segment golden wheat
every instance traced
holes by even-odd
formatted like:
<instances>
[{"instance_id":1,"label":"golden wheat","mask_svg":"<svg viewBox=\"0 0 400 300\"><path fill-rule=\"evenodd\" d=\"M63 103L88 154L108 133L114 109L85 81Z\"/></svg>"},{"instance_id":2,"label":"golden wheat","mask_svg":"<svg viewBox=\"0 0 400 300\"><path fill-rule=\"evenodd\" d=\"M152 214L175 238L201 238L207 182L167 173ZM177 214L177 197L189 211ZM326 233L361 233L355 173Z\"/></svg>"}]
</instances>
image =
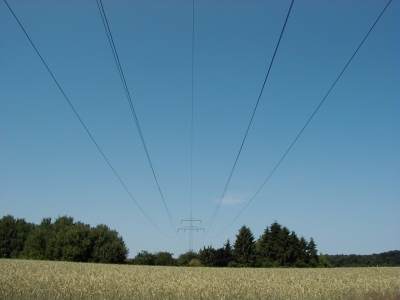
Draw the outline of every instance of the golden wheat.
<instances>
[{"instance_id":1,"label":"golden wheat","mask_svg":"<svg viewBox=\"0 0 400 300\"><path fill-rule=\"evenodd\" d=\"M400 268L351 268L329 269L253 269L207 268L160 267L140 266L91 264L60 262L17 260L10 260L0 259L0 299L399 299L400 291L399 273Z\"/></svg>"}]
</instances>

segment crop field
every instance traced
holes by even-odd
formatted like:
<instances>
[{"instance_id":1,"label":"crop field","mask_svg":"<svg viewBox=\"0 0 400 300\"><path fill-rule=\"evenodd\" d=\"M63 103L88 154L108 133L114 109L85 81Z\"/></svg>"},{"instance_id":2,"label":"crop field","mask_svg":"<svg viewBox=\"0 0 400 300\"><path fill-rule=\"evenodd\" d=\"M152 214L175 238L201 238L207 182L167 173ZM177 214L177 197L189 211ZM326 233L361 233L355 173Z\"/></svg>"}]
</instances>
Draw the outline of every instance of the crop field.
<instances>
[{"instance_id":1,"label":"crop field","mask_svg":"<svg viewBox=\"0 0 400 300\"><path fill-rule=\"evenodd\" d=\"M167 267L91 264L63 262L17 260L10 260L0 259L0 299L400 299L400 268L351 268L329 269L252 269Z\"/></svg>"}]
</instances>

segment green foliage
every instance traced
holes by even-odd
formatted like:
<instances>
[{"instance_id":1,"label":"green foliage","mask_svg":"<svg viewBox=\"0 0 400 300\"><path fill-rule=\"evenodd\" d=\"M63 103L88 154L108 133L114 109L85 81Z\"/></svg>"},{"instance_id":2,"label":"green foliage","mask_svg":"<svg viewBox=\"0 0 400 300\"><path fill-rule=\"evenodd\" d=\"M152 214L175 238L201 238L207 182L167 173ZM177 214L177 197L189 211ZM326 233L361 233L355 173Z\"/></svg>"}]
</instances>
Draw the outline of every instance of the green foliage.
<instances>
[{"instance_id":1,"label":"green foliage","mask_svg":"<svg viewBox=\"0 0 400 300\"><path fill-rule=\"evenodd\" d=\"M18 258L23 250L26 240L30 232L35 229L35 225L31 223L27 223L24 219L14 219L14 216L8 215L0 219L0 258Z\"/></svg>"},{"instance_id":2,"label":"green foliage","mask_svg":"<svg viewBox=\"0 0 400 300\"><path fill-rule=\"evenodd\" d=\"M175 260L173 257L173 253L165 252L158 252L154 254L154 264L160 266L174 266L175 264Z\"/></svg>"},{"instance_id":3,"label":"green foliage","mask_svg":"<svg viewBox=\"0 0 400 300\"><path fill-rule=\"evenodd\" d=\"M133 260L133 264L138 265L155 265L155 259L154 254L144 250L141 250L143 251L137 253L137 254Z\"/></svg>"},{"instance_id":4,"label":"green foliage","mask_svg":"<svg viewBox=\"0 0 400 300\"><path fill-rule=\"evenodd\" d=\"M201 267L202 265L199 259L195 258L191 260L190 261L188 265L190 267Z\"/></svg>"},{"instance_id":5,"label":"green foliage","mask_svg":"<svg viewBox=\"0 0 400 300\"><path fill-rule=\"evenodd\" d=\"M93 250L93 244L90 238L90 234L91 230L90 226L80 222L75 223L72 217L63 216L56 219L54 223L51 226L50 233L47 241L45 254L45 258L49 260L71 261L80 262L88 262L91 258Z\"/></svg>"},{"instance_id":6,"label":"green foliage","mask_svg":"<svg viewBox=\"0 0 400 300\"><path fill-rule=\"evenodd\" d=\"M136 256L132 259L127 259L126 262L128 264L141 265L145 265L154 266L152 265L161 266L175 266L176 262L174 258L173 259L173 254L168 252L160 252L154 253L154 254L144 250L140 251L142 252L138 252Z\"/></svg>"},{"instance_id":7,"label":"green foliage","mask_svg":"<svg viewBox=\"0 0 400 300\"><path fill-rule=\"evenodd\" d=\"M308 242L304 237L297 238L296 233L274 221L264 232L256 242L250 228L242 226L237 234L233 249L229 240L220 249L215 249L211 246L201 248L199 253L187 252L174 259L172 253L162 252L150 253L143 250L132 259L127 259L128 250L123 239L117 232L102 224L92 228L88 225L81 222L75 222L73 218L65 216L57 218L52 224L51 218L44 218L39 225L28 223L23 219L16 219L12 216L8 215L0 219L0 255L4 258L18 258L83 262L108 263L125 263L143 265L175 266L243 267L295 267L299 268L312 267L351 266L400 266L400 251L393 251L382 254L375 254L371 256L343 255L318 255L317 246L312 237Z\"/></svg>"},{"instance_id":8,"label":"green foliage","mask_svg":"<svg viewBox=\"0 0 400 300\"><path fill-rule=\"evenodd\" d=\"M254 237L250 229L246 226L242 226L242 227L239 231L238 235L236 235L236 239L233 252L233 257L235 261L239 267L252 267L256 265L256 249L255 244Z\"/></svg>"},{"instance_id":9,"label":"green foliage","mask_svg":"<svg viewBox=\"0 0 400 300\"><path fill-rule=\"evenodd\" d=\"M223 248L220 248L216 250L214 264L215 267L227 267L232 260L233 262L233 257L232 248L229 240L229 238L225 244L224 244Z\"/></svg>"},{"instance_id":10,"label":"green foliage","mask_svg":"<svg viewBox=\"0 0 400 300\"><path fill-rule=\"evenodd\" d=\"M207 266L209 267L214 266L215 257L216 255L216 250L211 246L206 247L208 248L204 247L199 251L199 255L198 253L199 259L200 261L203 266Z\"/></svg>"},{"instance_id":11,"label":"green foliage","mask_svg":"<svg viewBox=\"0 0 400 300\"><path fill-rule=\"evenodd\" d=\"M90 239L92 243L92 252L91 257L89 260L90 262L105 263L118 263L123 264L129 252L122 238L118 234L115 230L111 230L105 225L101 224L92 229L90 233Z\"/></svg>"},{"instance_id":12,"label":"green foliage","mask_svg":"<svg viewBox=\"0 0 400 300\"><path fill-rule=\"evenodd\" d=\"M318 255L316 245L312 237L308 243L304 237L298 238L294 231L290 232L288 228L282 226L278 223L275 220L270 226L266 228L263 234L258 240L256 244L257 256L257 266L266 267L296 267L300 268L309 267L328 267L329 265L323 257Z\"/></svg>"},{"instance_id":13,"label":"green foliage","mask_svg":"<svg viewBox=\"0 0 400 300\"><path fill-rule=\"evenodd\" d=\"M191 251L188 251L188 252L181 254L176 261L177 265L180 266L189 266L189 263L194 259L199 259L199 255L195 252Z\"/></svg>"},{"instance_id":14,"label":"green foliage","mask_svg":"<svg viewBox=\"0 0 400 300\"><path fill-rule=\"evenodd\" d=\"M306 251L307 257L306 261L307 261L310 267L318 267L319 265L319 257L317 253L316 245L313 239L312 237L306 247Z\"/></svg>"},{"instance_id":15,"label":"green foliage","mask_svg":"<svg viewBox=\"0 0 400 300\"><path fill-rule=\"evenodd\" d=\"M332 266L328 263L328 262L325 257L322 253L320 253L319 258L319 263L318 267L324 268L328 268Z\"/></svg>"},{"instance_id":16,"label":"green foliage","mask_svg":"<svg viewBox=\"0 0 400 300\"><path fill-rule=\"evenodd\" d=\"M365 255L357 255L353 254L349 255L324 255L326 261L334 267L365 267L370 266L368 267L375 266L373 267L380 266L400 266L400 250L395 250L393 251L384 252L379 254Z\"/></svg>"},{"instance_id":17,"label":"green foliage","mask_svg":"<svg viewBox=\"0 0 400 300\"><path fill-rule=\"evenodd\" d=\"M50 250L48 246L48 241L49 243L52 233L51 222L51 218L44 218L40 224L29 234L25 243L24 248L21 254L21 258L45 260L45 259L50 260L49 255Z\"/></svg>"},{"instance_id":18,"label":"green foliage","mask_svg":"<svg viewBox=\"0 0 400 300\"><path fill-rule=\"evenodd\" d=\"M48 218L44 218L38 226L26 222L22 219L14 220L13 216L5 216L0 220L1 248L1 252L4 257L34 259L85 262L118 263L124 263L127 255L128 251L123 240L116 231L110 230L107 226L102 225L92 228L88 225L81 222L74 222L73 218L65 216L57 218L54 223Z\"/></svg>"}]
</instances>

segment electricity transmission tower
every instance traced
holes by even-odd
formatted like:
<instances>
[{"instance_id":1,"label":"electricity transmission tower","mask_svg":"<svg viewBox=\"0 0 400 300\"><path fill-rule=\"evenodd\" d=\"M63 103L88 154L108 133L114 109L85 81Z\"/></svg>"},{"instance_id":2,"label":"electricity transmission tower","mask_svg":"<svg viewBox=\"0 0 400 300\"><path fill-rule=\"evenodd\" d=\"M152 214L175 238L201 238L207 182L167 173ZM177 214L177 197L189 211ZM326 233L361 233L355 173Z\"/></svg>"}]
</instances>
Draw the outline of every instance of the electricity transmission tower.
<instances>
[{"instance_id":1,"label":"electricity transmission tower","mask_svg":"<svg viewBox=\"0 0 400 300\"><path fill-rule=\"evenodd\" d=\"M189 251L192 252L193 250L193 231L203 231L204 233L204 228L196 226L193 225L194 222L200 222L201 225L201 220L199 219L192 218L192 211L189 218L181 220L181 224L184 222L189 222L189 225L184 227L178 228L178 230L189 231Z\"/></svg>"}]
</instances>

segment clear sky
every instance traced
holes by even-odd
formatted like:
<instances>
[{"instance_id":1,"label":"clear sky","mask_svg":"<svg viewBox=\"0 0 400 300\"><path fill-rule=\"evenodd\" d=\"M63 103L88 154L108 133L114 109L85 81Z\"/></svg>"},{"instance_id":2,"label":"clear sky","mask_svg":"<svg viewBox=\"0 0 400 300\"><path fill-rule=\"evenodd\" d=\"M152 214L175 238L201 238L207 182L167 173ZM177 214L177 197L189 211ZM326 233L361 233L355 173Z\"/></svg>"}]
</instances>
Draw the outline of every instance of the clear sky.
<instances>
[{"instance_id":1,"label":"clear sky","mask_svg":"<svg viewBox=\"0 0 400 300\"><path fill-rule=\"evenodd\" d=\"M193 103L193 176L192 203L193 217L201 219L207 234L194 232L194 251L210 244L219 249L228 238L233 242L240 227L244 224L251 228L256 239L275 220L308 239L313 237L320 252L328 254L368 254L400 249L400 144L399 1L392 2L311 122L271 178L242 214L226 231L218 235L242 210L273 169L325 95L385 6L388 1L295 1L289 20L245 144L222 203L211 227L208 222L224 189L251 117L291 1L201 1L195 0ZM153 226L124 189L87 134L4 2L0 1L0 215L11 215L39 224L42 218L67 215L93 226L103 223L122 234L132 257L139 251L170 251L176 256L188 249L188 232L175 233L162 202L123 89L102 22L96 1L19 1L7 0L92 135L137 202L160 230L173 238L165 236ZM104 0L103 4L147 148L166 203L178 229L180 220L190 217L191 194L192 14L192 1L113 1Z\"/></svg>"}]
</instances>

